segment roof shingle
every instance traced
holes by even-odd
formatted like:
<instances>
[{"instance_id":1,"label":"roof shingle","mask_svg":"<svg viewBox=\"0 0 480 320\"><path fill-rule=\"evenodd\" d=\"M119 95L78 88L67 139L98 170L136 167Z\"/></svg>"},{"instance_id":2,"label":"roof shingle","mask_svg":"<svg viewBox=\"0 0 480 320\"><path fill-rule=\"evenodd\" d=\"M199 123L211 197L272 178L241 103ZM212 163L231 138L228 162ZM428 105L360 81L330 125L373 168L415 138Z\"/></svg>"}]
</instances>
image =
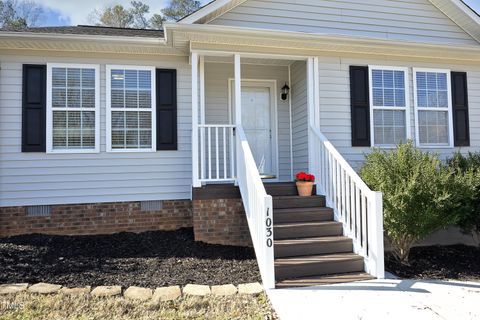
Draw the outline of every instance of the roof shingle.
<instances>
[{"instance_id":1,"label":"roof shingle","mask_svg":"<svg viewBox=\"0 0 480 320\"><path fill-rule=\"evenodd\" d=\"M122 28L109 27L97 26L79 25L77 26L44 27L34 27L30 28L13 30L11 29L0 29L0 31L18 32L25 33L41 33L64 34L89 35L112 36L137 37L159 38L163 38L164 34L163 30L142 29Z\"/></svg>"}]
</instances>

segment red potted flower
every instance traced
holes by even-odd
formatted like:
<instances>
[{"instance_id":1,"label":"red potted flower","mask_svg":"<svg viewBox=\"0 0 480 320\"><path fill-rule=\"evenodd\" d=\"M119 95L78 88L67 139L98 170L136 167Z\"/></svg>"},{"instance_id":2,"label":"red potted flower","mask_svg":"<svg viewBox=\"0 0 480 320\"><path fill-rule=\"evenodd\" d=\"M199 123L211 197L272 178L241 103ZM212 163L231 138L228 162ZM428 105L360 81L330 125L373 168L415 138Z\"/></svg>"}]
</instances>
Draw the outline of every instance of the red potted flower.
<instances>
[{"instance_id":1,"label":"red potted flower","mask_svg":"<svg viewBox=\"0 0 480 320\"><path fill-rule=\"evenodd\" d=\"M300 172L296 174L296 184L298 192L300 196L311 196L312 194L313 187L315 180L315 176L304 172Z\"/></svg>"}]
</instances>

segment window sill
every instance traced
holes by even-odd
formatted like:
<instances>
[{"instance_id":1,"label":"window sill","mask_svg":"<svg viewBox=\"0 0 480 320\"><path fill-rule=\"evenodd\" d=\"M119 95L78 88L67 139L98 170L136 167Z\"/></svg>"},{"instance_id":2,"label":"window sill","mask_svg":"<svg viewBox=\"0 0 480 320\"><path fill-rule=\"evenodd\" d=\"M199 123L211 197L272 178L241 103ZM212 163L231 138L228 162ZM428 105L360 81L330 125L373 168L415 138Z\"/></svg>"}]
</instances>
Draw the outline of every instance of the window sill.
<instances>
[{"instance_id":1,"label":"window sill","mask_svg":"<svg viewBox=\"0 0 480 320\"><path fill-rule=\"evenodd\" d=\"M96 150L76 150L67 149L63 150L49 150L45 153L50 154L96 154L100 153L100 150L94 149Z\"/></svg>"},{"instance_id":2,"label":"window sill","mask_svg":"<svg viewBox=\"0 0 480 320\"><path fill-rule=\"evenodd\" d=\"M108 153L154 153L158 151L154 149L153 149L112 149L105 151Z\"/></svg>"},{"instance_id":3,"label":"window sill","mask_svg":"<svg viewBox=\"0 0 480 320\"><path fill-rule=\"evenodd\" d=\"M431 145L418 145L415 147L423 149L453 149L456 147L452 145L445 146L447 145L437 145L439 146Z\"/></svg>"}]
</instances>

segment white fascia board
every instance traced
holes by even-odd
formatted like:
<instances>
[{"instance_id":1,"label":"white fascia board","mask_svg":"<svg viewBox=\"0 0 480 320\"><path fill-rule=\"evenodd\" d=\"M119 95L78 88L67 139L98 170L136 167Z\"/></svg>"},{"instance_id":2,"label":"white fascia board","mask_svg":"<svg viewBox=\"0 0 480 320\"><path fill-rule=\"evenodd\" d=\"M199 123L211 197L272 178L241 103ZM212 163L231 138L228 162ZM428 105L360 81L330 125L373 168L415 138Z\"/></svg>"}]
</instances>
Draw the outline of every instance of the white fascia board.
<instances>
[{"instance_id":1,"label":"white fascia board","mask_svg":"<svg viewBox=\"0 0 480 320\"><path fill-rule=\"evenodd\" d=\"M461 0L429 0L435 7L443 13L468 34L474 39L480 43L480 16L478 15Z\"/></svg>"},{"instance_id":2,"label":"white fascia board","mask_svg":"<svg viewBox=\"0 0 480 320\"><path fill-rule=\"evenodd\" d=\"M164 30L177 31L195 34L194 33L223 36L242 36L250 38L264 38L299 41L342 41L359 44L379 46L390 45L407 46L427 48L437 49L442 48L452 48L452 44L419 43L419 42L369 38L367 37L356 37L345 35L341 35L314 33L308 33L291 31L267 29L260 29L244 27L235 27L231 26L190 24L168 23L164 25ZM461 50L471 50L480 52L480 46L474 45L455 45L455 48Z\"/></svg>"}]
</instances>

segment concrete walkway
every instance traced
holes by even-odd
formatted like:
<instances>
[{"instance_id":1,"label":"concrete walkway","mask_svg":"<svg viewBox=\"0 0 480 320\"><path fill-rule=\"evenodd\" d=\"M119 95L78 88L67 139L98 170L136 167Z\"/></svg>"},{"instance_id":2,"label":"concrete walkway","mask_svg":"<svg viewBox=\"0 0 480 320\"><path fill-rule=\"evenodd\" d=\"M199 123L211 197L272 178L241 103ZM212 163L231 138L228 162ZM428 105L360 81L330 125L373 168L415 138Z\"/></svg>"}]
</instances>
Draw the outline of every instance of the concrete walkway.
<instances>
[{"instance_id":1,"label":"concrete walkway","mask_svg":"<svg viewBox=\"0 0 480 320\"><path fill-rule=\"evenodd\" d=\"M397 319L408 320L449 319L453 320L474 319L480 319L480 282L435 281L407 280L373 280L346 284L301 288L272 290L267 293L275 309L281 320L292 320L315 319L326 320L371 319L392 320Z\"/></svg>"}]
</instances>

